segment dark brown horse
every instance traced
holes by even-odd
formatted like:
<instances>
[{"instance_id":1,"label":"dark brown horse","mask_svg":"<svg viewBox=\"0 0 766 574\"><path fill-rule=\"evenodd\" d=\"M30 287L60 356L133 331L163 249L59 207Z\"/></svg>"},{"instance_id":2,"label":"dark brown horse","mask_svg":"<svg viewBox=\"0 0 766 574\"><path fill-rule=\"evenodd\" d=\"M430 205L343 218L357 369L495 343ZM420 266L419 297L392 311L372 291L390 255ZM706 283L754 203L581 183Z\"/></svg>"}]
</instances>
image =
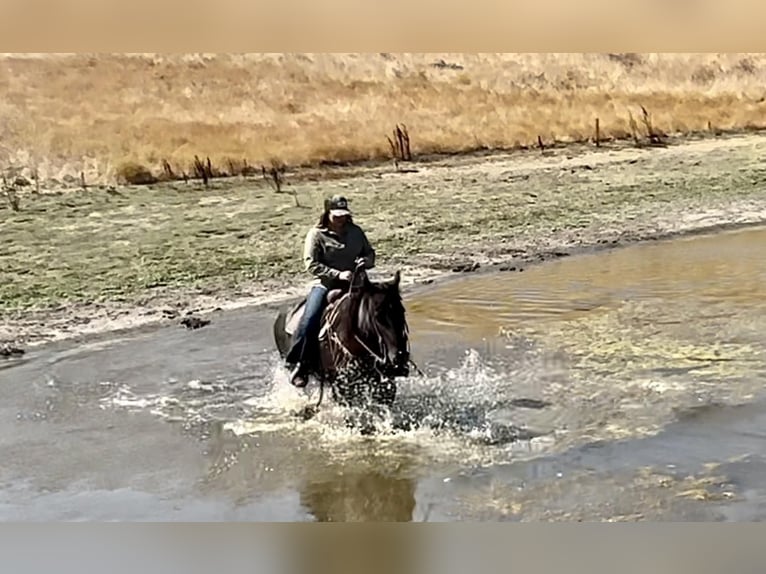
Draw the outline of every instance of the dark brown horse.
<instances>
[{"instance_id":1,"label":"dark brown horse","mask_svg":"<svg viewBox=\"0 0 766 574\"><path fill-rule=\"evenodd\" d=\"M408 377L410 362L409 333L405 310L399 289L400 277L399 270L390 281L371 282L362 263L354 270L348 291L335 290L328 294L328 304L322 316L319 334L319 349L317 363L310 368L310 375L320 383L320 403L325 384L330 386L334 401L345 406L362 407L372 404L390 407L396 396L396 377ZM305 299L292 308L280 310L274 324L274 334L276 345L283 360L289 348L292 334L303 312Z\"/></svg>"}]
</instances>

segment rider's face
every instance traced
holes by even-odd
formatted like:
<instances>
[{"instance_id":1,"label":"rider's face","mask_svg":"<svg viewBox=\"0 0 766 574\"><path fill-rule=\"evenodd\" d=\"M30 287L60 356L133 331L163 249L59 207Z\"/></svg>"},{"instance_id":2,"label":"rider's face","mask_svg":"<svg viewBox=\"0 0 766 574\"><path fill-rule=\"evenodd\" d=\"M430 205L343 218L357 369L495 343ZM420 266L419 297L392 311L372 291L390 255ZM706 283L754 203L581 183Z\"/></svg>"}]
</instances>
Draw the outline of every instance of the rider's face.
<instances>
[{"instance_id":1,"label":"rider's face","mask_svg":"<svg viewBox=\"0 0 766 574\"><path fill-rule=\"evenodd\" d=\"M347 216L345 215L338 216L336 215L330 215L330 220L333 226L339 227L343 226L346 222L347 220Z\"/></svg>"}]
</instances>

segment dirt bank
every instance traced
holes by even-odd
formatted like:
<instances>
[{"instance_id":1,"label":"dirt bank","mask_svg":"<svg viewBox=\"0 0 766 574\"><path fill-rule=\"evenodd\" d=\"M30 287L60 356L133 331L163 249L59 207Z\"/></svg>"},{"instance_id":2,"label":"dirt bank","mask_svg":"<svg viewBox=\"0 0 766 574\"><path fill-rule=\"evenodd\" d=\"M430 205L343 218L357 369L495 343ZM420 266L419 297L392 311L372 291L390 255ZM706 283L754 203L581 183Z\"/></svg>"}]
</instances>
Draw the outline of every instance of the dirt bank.
<instances>
[{"instance_id":1,"label":"dirt bank","mask_svg":"<svg viewBox=\"0 0 766 574\"><path fill-rule=\"evenodd\" d=\"M184 183L101 191L83 191L23 196L21 210L15 213L3 205L0 231L6 241L0 251L0 339L23 345L179 319L184 314L283 301L304 292L307 279L301 268L300 253L303 235L315 219L323 197L343 192L378 250L381 274L402 268L408 288L470 271L493 269L520 271L527 265L584 250L604 248L724 226L738 226L766 222L766 169L760 158L766 153L766 136L749 136L694 141L659 149L570 148L476 158L454 158L414 166L414 171L396 172L386 167L366 170L353 177L293 183L292 194L276 194L267 184L255 180L223 183L207 188Z\"/></svg>"}]
</instances>

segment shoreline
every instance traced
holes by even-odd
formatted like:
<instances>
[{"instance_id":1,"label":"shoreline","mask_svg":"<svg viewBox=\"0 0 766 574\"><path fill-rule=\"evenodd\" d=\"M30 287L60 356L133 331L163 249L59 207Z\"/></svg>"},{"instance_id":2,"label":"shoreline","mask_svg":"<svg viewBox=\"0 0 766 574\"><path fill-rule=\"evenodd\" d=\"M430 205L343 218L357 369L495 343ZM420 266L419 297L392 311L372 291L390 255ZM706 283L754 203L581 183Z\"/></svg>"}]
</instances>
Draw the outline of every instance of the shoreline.
<instances>
[{"instance_id":1,"label":"shoreline","mask_svg":"<svg viewBox=\"0 0 766 574\"><path fill-rule=\"evenodd\" d=\"M488 272L518 272L532 265L562 257L628 246L640 243L766 225L766 195L758 189L750 196L737 197L739 190L733 185L731 197L704 199L691 207L683 196L639 206L635 213L618 217L607 227L597 222L586 227L570 226L567 218L561 226L534 222L540 229L521 230L513 234L509 245L507 235L489 234L484 241L454 252L451 245L407 256L380 257L373 275L388 275L398 268L402 270L402 291L406 296L456 278ZM49 343L118 333L179 323L185 315L208 316L244 308L275 308L296 299L306 292L310 279L306 274L293 274L257 281L244 280L228 288L178 286L167 289L146 288L138 294L120 302L109 298L101 302L69 302L53 308L7 311L0 314L0 342L28 349ZM662 148L626 146L616 147L575 144L544 152L501 153L476 156L472 154L416 165L423 170L419 173L382 173L370 167L364 174L355 173L331 180L343 189L355 184L364 185L382 178L417 182L433 189L441 182L429 182L427 178L444 177L444 172L455 172L452 177L483 176L488 180L503 167L514 181L518 173L574 172L580 168L617 171L637 162L655 162L661 167L649 165L661 180L679 157L679 164L689 160L684 154L708 154L728 148L744 149L750 144L766 143L762 135L749 135L685 139ZM510 184L501 193L514 194ZM458 230L472 224L464 221ZM226 188L236 189L236 182Z\"/></svg>"},{"instance_id":2,"label":"shoreline","mask_svg":"<svg viewBox=\"0 0 766 574\"><path fill-rule=\"evenodd\" d=\"M393 167L393 160L380 158L338 161L324 160L285 166L282 194L289 195L291 186L309 183L319 184L328 182L350 180L367 177L396 177L427 170L499 162L565 158L571 159L583 156L602 155L625 152L648 152L706 142L725 144L750 137L766 137L766 125L725 129L719 128L714 131L694 130L664 134L660 143L652 143L645 137L637 143L628 135L621 137L604 137L596 147L592 137L570 140L558 140L546 143L544 148L522 144L505 147L480 146L463 150L419 153L409 161L398 160L399 169ZM226 192L246 184L257 184L269 189L272 181L259 174L237 175L224 174L210 177L207 187L199 177L159 179L150 183L98 183L82 185L75 177L40 189L40 194L64 194L86 190L112 190L129 192L135 190L161 191L169 186L186 189L207 189ZM22 197L33 194L30 189L18 188L16 193Z\"/></svg>"},{"instance_id":3,"label":"shoreline","mask_svg":"<svg viewBox=\"0 0 766 574\"><path fill-rule=\"evenodd\" d=\"M21 338L0 340L14 345L19 343L19 339L26 340L25 349L34 349L49 344L79 340L83 342L177 325L183 316L195 316L205 318L242 309L276 310L283 305L293 303L307 291L309 281L303 289L288 288L281 294L277 288L258 297L241 297L226 295L218 303L206 304L204 296L191 303L175 317L163 316L163 310L171 308L170 304L159 304L141 311L137 306L115 309L104 309L89 316L81 311L73 317L66 313L62 316L59 311L32 311L32 317L18 321L9 321L1 327L23 333ZM525 257L497 260L473 270L460 272L414 269L403 275L401 292L405 298L449 282L487 274L522 272L528 268L562 258L601 253L643 244L720 233L737 231L766 226L766 213L762 218L748 221L726 221L664 232L638 235L581 245L575 248L534 252ZM36 323L52 320L54 324L46 332L30 335Z\"/></svg>"}]
</instances>

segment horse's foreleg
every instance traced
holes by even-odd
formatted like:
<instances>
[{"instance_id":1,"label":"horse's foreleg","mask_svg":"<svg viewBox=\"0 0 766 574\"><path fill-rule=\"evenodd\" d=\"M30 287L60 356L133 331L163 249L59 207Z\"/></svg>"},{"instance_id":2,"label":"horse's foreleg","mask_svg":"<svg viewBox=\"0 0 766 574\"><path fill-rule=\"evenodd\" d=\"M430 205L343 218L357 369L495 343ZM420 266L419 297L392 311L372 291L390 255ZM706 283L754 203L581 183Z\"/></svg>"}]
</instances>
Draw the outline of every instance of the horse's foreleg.
<instances>
[{"instance_id":1,"label":"horse's foreleg","mask_svg":"<svg viewBox=\"0 0 766 574\"><path fill-rule=\"evenodd\" d=\"M395 401L397 392L397 386L395 380L391 378L387 378L379 375L377 379L373 384L372 393L372 398L374 403L390 408Z\"/></svg>"},{"instance_id":2,"label":"horse's foreleg","mask_svg":"<svg viewBox=\"0 0 766 574\"><path fill-rule=\"evenodd\" d=\"M304 407L296 413L296 416L304 421L310 420L312 418L317 414L324 398L325 388L328 384L334 390L333 378L326 373L318 373L314 375L314 377L319 385L319 396L315 405L308 405Z\"/></svg>"}]
</instances>

